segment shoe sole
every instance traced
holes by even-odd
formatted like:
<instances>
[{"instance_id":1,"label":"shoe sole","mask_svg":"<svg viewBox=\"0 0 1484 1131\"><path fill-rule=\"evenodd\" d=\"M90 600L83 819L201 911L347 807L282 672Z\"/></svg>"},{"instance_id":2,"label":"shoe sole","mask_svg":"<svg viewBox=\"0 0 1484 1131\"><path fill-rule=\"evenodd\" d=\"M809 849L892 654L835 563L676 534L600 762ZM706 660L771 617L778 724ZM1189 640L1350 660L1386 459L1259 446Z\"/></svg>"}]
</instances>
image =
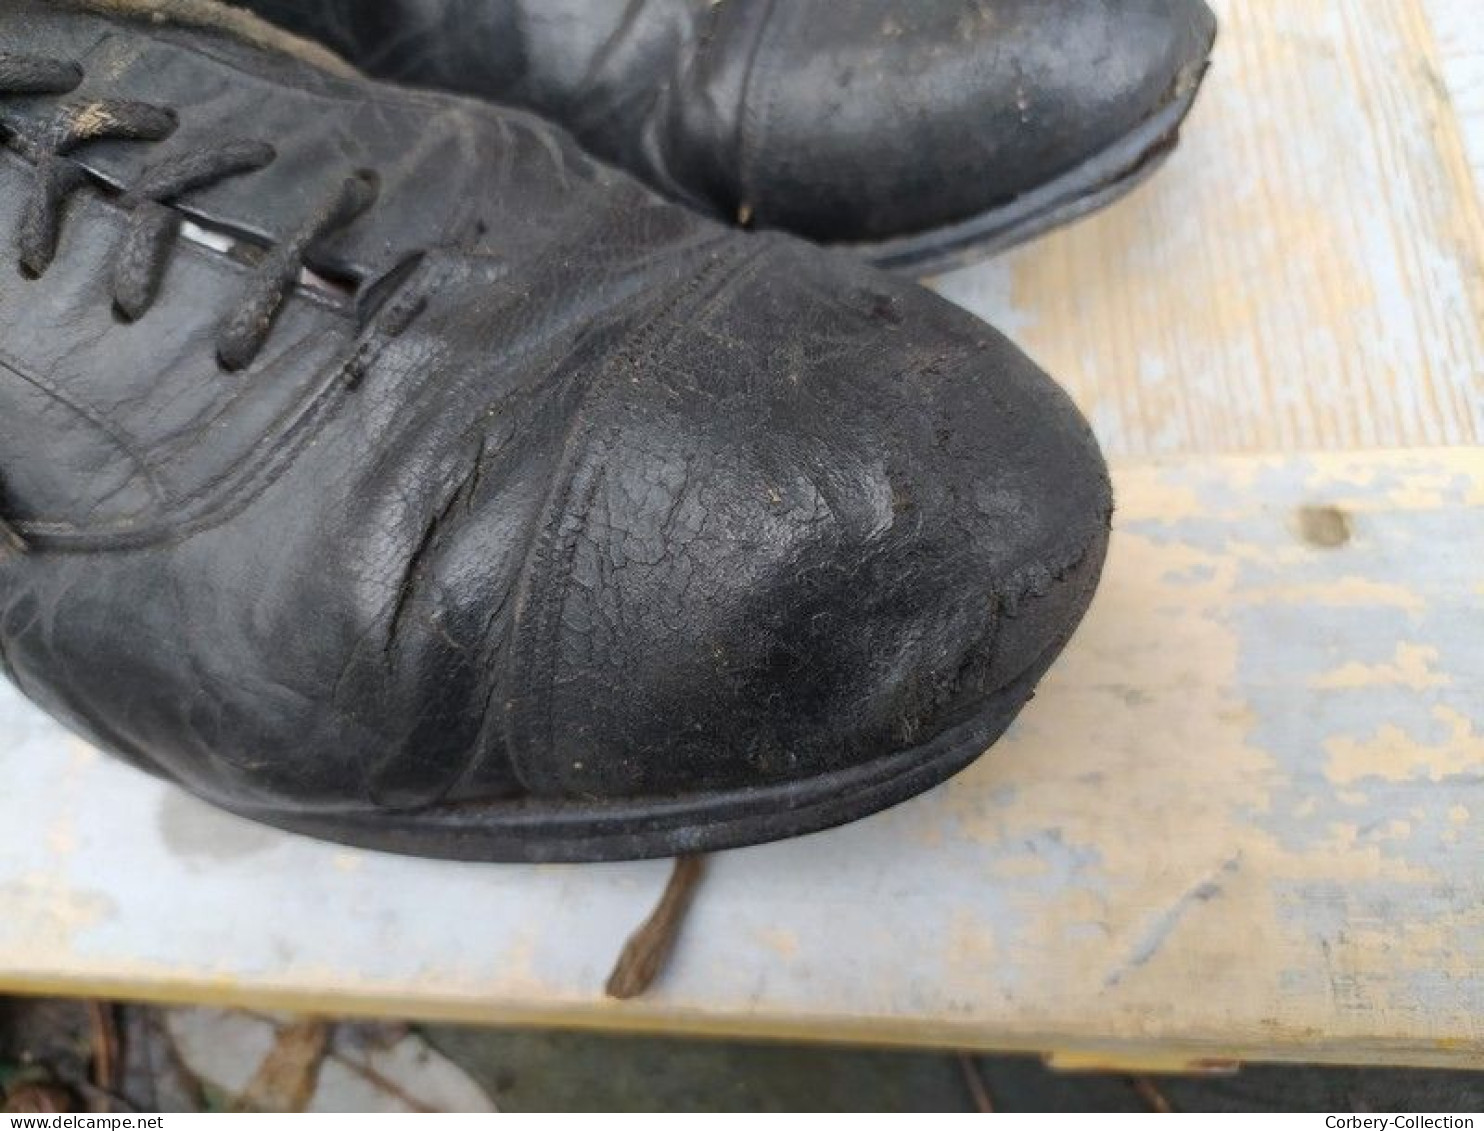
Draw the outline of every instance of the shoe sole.
<instances>
[{"instance_id":1,"label":"shoe sole","mask_svg":"<svg viewBox=\"0 0 1484 1131\"><path fill-rule=\"evenodd\" d=\"M409 811L307 813L231 807L238 815L291 832L354 847L417 856L474 862L581 863L689 855L747 846L817 832L876 813L933 788L975 761L999 738L1033 695L1035 686L1065 646L1090 603L1101 571L1106 542L1090 549L1061 599L1068 600L1069 627L1022 675L996 693L979 713L922 745L857 766L798 781L682 797L647 798L611 802L527 799L488 803L466 803Z\"/></svg>"},{"instance_id":2,"label":"shoe sole","mask_svg":"<svg viewBox=\"0 0 1484 1131\"><path fill-rule=\"evenodd\" d=\"M933 275L969 265L1027 241L1117 201L1151 177L1177 147L1181 126L1196 102L1209 59L1189 67L1175 83L1170 101L1113 145L1051 181L971 219L918 234L881 241L840 245L886 270L918 277Z\"/></svg>"}]
</instances>

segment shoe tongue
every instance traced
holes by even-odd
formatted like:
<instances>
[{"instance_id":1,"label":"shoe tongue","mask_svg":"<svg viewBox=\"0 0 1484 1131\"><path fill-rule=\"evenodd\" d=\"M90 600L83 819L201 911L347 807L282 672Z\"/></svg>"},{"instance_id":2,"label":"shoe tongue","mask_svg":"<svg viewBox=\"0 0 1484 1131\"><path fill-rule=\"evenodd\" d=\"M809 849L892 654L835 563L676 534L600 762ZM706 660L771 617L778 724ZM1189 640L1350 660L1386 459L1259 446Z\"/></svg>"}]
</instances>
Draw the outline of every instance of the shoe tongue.
<instances>
[{"instance_id":1,"label":"shoe tongue","mask_svg":"<svg viewBox=\"0 0 1484 1131\"><path fill-rule=\"evenodd\" d=\"M204 225L273 245L299 231L350 175L371 170L381 185L377 204L345 230L316 247L309 266L333 277L376 278L417 251L433 248L473 248L486 231L501 249L539 243L564 221L564 210L590 207L589 193L609 179L563 135L522 114L494 111L479 105L328 74L291 56L251 47L236 36L83 14L85 5L144 12L154 6L144 0L68 0L68 5L0 4L0 41L82 64L86 78L65 101L135 100L175 110L180 126L160 143L96 142L69 155L104 181L126 190L159 161L240 138L268 142L277 158L260 171L228 179L176 202L181 211ZM0 98L0 127L39 137L55 118L60 102L54 98ZM191 9L215 10L218 6L190 0Z\"/></svg>"}]
</instances>

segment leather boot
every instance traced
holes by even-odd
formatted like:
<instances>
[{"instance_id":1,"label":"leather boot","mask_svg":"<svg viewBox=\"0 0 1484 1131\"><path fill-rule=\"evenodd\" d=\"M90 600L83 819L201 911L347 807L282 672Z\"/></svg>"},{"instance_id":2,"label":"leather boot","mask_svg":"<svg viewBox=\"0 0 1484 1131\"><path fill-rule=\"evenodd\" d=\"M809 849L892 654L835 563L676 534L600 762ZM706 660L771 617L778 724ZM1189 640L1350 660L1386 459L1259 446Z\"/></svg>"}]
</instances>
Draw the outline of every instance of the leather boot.
<instances>
[{"instance_id":1,"label":"leather boot","mask_svg":"<svg viewBox=\"0 0 1484 1131\"><path fill-rule=\"evenodd\" d=\"M633 172L671 198L727 219L852 247L878 264L919 274L952 266L1028 239L1117 199L1149 175L1172 150L1208 63L1216 20L1199 0L612 0L244 0L263 15L326 43L369 72L395 80L469 93L533 110L568 128L590 151Z\"/></svg>"}]
</instances>

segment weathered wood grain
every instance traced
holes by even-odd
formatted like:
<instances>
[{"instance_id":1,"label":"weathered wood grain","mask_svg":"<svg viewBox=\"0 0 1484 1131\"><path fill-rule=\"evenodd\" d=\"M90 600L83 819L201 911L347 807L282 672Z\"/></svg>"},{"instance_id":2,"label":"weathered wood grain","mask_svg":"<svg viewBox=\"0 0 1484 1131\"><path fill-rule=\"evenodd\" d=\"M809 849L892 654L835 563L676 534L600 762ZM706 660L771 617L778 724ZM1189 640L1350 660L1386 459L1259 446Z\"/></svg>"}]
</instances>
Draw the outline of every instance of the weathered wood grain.
<instances>
[{"instance_id":1,"label":"weathered wood grain","mask_svg":"<svg viewBox=\"0 0 1484 1131\"><path fill-rule=\"evenodd\" d=\"M1484 451L1463 449L1119 463L1115 477L1123 508L1105 582L1086 625L1010 737L954 782L893 811L828 834L718 856L662 984L634 1003L606 1000L602 986L629 930L667 882L668 862L588 867L460 866L351 851L271 832L215 812L75 741L8 691L0 692L0 780L17 786L0 795L0 989L53 989L425 1016L1061 1051L1150 1062L1214 1056L1484 1064L1484 652Z\"/></svg>"},{"instance_id":2,"label":"weathered wood grain","mask_svg":"<svg viewBox=\"0 0 1484 1131\"><path fill-rule=\"evenodd\" d=\"M1476 189L1484 183L1484 34L1478 30L1483 15L1476 0L1424 0L1424 8L1432 27L1443 76L1459 122L1465 147L1474 175Z\"/></svg>"},{"instance_id":3,"label":"weathered wood grain","mask_svg":"<svg viewBox=\"0 0 1484 1131\"><path fill-rule=\"evenodd\" d=\"M1431 28L1418 0L1237 0L1216 3L1224 22L1213 69L1177 153L1160 175L1118 206L997 262L940 280L943 291L1006 329L1075 393L1113 454L1313 450L1477 442L1484 428L1484 224ZM1461 30L1450 39L1451 59L1478 52L1479 32L1468 47Z\"/></svg>"}]
</instances>

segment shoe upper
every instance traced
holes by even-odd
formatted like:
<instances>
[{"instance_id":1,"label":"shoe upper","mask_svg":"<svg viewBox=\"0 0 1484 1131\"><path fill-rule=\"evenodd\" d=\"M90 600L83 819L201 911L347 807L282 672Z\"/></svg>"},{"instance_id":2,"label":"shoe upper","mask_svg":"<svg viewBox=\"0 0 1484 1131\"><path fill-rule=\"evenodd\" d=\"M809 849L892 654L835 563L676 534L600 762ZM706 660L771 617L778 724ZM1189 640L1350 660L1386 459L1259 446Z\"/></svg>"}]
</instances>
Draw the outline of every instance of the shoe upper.
<instances>
[{"instance_id":1,"label":"shoe upper","mask_svg":"<svg viewBox=\"0 0 1484 1131\"><path fill-rule=\"evenodd\" d=\"M667 195L718 215L788 230L822 242L872 242L957 224L1005 204L1101 153L1199 83L1214 38L1216 22L1202 0L855 0L636 0L625 4L567 0L247 0L249 6L285 26L316 37L374 73L398 80L462 91L529 108L566 126L591 152L634 171Z\"/></svg>"},{"instance_id":2,"label":"shoe upper","mask_svg":"<svg viewBox=\"0 0 1484 1131\"><path fill-rule=\"evenodd\" d=\"M742 234L674 206L583 154L564 133L518 111L362 81L201 0L13 0L0 7L0 225L21 270L0 271L0 524L14 546L0 557L0 663L25 692L99 744L232 807L332 811L510 797L665 796L803 778L914 747L1043 664L1075 626L1103 555L1110 504L1104 466L1084 421L1057 387L991 329L924 291L784 236Z\"/></svg>"}]
</instances>

